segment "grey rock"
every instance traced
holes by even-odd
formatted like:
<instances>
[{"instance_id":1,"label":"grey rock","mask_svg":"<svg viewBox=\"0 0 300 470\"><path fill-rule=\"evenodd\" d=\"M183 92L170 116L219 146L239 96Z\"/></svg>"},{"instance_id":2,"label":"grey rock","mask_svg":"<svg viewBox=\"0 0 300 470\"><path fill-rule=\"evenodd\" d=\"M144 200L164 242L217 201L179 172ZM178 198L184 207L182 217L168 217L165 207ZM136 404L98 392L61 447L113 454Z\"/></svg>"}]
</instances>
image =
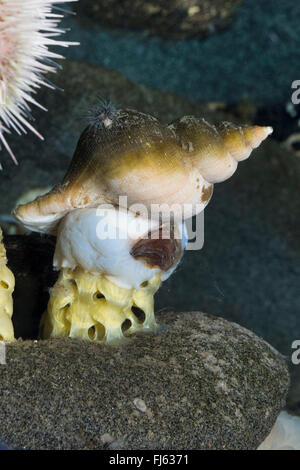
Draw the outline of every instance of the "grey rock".
<instances>
[{"instance_id":1,"label":"grey rock","mask_svg":"<svg viewBox=\"0 0 300 470\"><path fill-rule=\"evenodd\" d=\"M0 366L0 434L9 447L28 449L256 449L269 433L284 403L289 383L288 371L282 356L268 344L253 333L234 323L197 312L185 313L160 312L157 317L163 328L157 333L135 335L119 347L110 347L95 343L68 339L41 341L20 341L7 345L7 364Z\"/></svg>"},{"instance_id":2,"label":"grey rock","mask_svg":"<svg viewBox=\"0 0 300 470\"><path fill-rule=\"evenodd\" d=\"M152 34L156 34L176 39L184 39L197 36L206 36L213 33L217 30L223 29L230 24L234 11L241 0L131 0L82 0L75 8L79 16L85 16L97 21L101 24L105 26L123 27L139 29L144 29Z\"/></svg>"}]
</instances>

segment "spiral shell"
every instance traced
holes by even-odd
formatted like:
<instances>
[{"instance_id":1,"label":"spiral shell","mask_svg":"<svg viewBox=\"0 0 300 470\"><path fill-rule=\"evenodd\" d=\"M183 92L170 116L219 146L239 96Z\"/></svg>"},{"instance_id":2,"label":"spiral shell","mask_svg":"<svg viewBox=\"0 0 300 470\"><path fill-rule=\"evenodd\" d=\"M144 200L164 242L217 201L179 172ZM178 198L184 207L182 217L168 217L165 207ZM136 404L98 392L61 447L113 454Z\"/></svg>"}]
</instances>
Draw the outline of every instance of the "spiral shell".
<instances>
[{"instance_id":1,"label":"spiral shell","mask_svg":"<svg viewBox=\"0 0 300 470\"><path fill-rule=\"evenodd\" d=\"M272 131L271 127L248 126L238 126L228 123L223 123L216 127L199 118L192 116L184 117L167 126L160 123L155 117L130 109L117 110L108 118L102 113L97 121L85 129L79 139L72 162L63 181L47 194L28 204L19 206L14 215L29 229L56 234L57 224L66 214L75 209L95 207L107 202L122 206L119 196L127 196L127 204L130 209L133 204L143 204L150 212L154 205L169 207L175 218L187 218L202 211L208 203L212 194L214 183L222 181L230 177L236 169L238 162L248 157L253 149L257 147ZM182 213L183 206L187 210Z\"/></svg>"},{"instance_id":2,"label":"spiral shell","mask_svg":"<svg viewBox=\"0 0 300 470\"><path fill-rule=\"evenodd\" d=\"M186 116L168 126L175 132L180 142L183 149L190 152L193 163L204 179L210 183L218 183L230 178L235 171L237 167L238 162L247 159L250 155L253 149L257 148L260 144L273 130L271 127L265 127L244 125L240 126L227 122L223 122L216 126L209 124L205 119L192 116Z\"/></svg>"}]
</instances>

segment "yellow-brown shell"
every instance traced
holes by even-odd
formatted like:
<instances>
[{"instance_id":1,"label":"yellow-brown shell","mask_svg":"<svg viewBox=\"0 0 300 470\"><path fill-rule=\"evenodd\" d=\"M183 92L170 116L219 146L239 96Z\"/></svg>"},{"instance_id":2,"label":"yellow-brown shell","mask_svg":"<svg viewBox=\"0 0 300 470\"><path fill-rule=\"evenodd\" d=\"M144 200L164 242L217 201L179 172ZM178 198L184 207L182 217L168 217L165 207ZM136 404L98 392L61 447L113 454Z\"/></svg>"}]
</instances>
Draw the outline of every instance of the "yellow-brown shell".
<instances>
[{"instance_id":1,"label":"yellow-brown shell","mask_svg":"<svg viewBox=\"0 0 300 470\"><path fill-rule=\"evenodd\" d=\"M214 183L227 179L235 171L238 161L248 157L255 147L272 132L270 127L247 126L238 127L226 122L217 127L208 124L205 120L191 116L185 117L167 126L160 123L156 118L131 109L116 110L115 117L88 127L82 132L73 159L63 181L47 194L28 204L19 206L15 213L15 217L34 230L55 233L58 221L67 213L76 208L95 207L102 203L120 204L119 196L127 196L128 208L134 204L144 204L150 212L152 204L173 206L175 217L180 215L180 209L185 205L190 207L184 215L185 219L203 210L210 200Z\"/></svg>"}]
</instances>

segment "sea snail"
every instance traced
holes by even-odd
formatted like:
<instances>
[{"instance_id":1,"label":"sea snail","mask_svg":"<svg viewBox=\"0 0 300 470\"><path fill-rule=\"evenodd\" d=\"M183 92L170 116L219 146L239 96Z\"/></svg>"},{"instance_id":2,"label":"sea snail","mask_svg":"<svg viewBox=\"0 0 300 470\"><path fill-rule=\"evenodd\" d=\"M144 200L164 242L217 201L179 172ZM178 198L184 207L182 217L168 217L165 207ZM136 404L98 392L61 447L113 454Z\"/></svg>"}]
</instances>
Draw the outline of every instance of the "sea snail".
<instances>
[{"instance_id":1,"label":"sea snail","mask_svg":"<svg viewBox=\"0 0 300 470\"><path fill-rule=\"evenodd\" d=\"M96 207L104 203L123 205L120 196L127 196L126 205L143 204L151 214L152 205L175 207L174 217L182 220L182 206L188 207L183 216L184 220L202 211L208 203L212 194L214 183L224 181L232 175L237 167L238 161L246 159L250 154L272 131L272 127L246 126L238 126L228 123L223 123L216 127L208 123L203 119L190 116L184 117L166 127L155 118L132 109L110 110L106 113L100 113L99 119L87 127L80 136L71 164L63 181L47 194L28 204L19 207L15 215L24 225L33 230L55 234L59 220L72 210L80 208Z\"/></svg>"},{"instance_id":2,"label":"sea snail","mask_svg":"<svg viewBox=\"0 0 300 470\"><path fill-rule=\"evenodd\" d=\"M210 200L214 184L230 177L236 169L238 162L249 157L250 153L272 132L272 127L241 126L225 123L214 126L197 117L186 116L166 126L153 117L131 109L117 109L109 105L98 111L80 137L71 164L63 181L48 193L16 209L15 217L31 230L55 234L57 239L53 266L61 271L57 282L51 291L48 307L41 321L41 337L67 336L111 342L122 338L124 331L128 333L156 327L153 305L153 297L161 282L171 274L179 263L187 242L184 220L203 210ZM153 204L163 209L158 211L162 217L151 216ZM171 216L168 223L164 217L166 207L170 208ZM146 208L146 215L137 210L137 206ZM103 237L105 225L110 235Z\"/></svg>"}]
</instances>

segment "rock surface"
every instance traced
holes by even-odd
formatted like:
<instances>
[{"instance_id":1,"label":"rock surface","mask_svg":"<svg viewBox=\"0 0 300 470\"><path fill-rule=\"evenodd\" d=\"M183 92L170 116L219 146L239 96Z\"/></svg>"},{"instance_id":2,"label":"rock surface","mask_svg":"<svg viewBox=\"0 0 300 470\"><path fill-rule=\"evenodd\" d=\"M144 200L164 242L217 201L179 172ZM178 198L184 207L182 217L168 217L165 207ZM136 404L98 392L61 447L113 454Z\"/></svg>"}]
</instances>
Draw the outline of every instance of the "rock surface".
<instances>
[{"instance_id":1,"label":"rock surface","mask_svg":"<svg viewBox=\"0 0 300 470\"><path fill-rule=\"evenodd\" d=\"M85 16L98 20L101 25L108 26L127 27L131 28L144 29L151 33L177 39L184 39L197 36L205 36L225 27L229 24L233 13L241 0L138 0L90 0L81 0L76 8L79 14Z\"/></svg>"},{"instance_id":2,"label":"rock surface","mask_svg":"<svg viewBox=\"0 0 300 470\"><path fill-rule=\"evenodd\" d=\"M282 356L270 346L251 332L234 323L197 312L183 313L161 312L158 316L159 323L165 325L159 333L133 336L119 348L75 340L21 341L7 345L7 364L0 366L0 432L3 441L11 447L31 449L256 449L269 433L285 401L289 380L287 369Z\"/></svg>"}]
</instances>

